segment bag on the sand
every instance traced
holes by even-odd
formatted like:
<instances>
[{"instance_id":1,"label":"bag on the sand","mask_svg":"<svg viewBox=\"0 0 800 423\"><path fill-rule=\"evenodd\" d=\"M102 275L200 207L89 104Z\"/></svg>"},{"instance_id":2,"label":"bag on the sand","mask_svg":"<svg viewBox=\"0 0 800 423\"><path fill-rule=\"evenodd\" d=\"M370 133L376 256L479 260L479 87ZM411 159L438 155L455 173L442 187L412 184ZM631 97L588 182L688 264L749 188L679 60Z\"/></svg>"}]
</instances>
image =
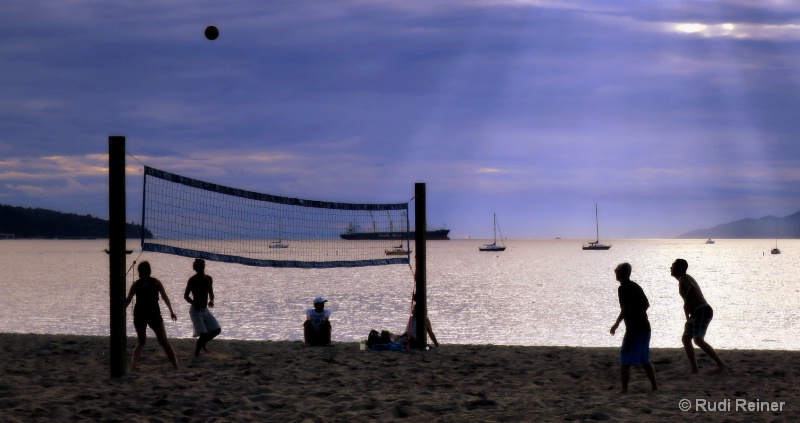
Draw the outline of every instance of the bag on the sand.
<instances>
[{"instance_id":1,"label":"bag on the sand","mask_svg":"<svg viewBox=\"0 0 800 423\"><path fill-rule=\"evenodd\" d=\"M374 329L370 331L370 332L367 339L367 346L370 348L374 345L378 344L380 341L380 333Z\"/></svg>"},{"instance_id":2,"label":"bag on the sand","mask_svg":"<svg viewBox=\"0 0 800 423\"><path fill-rule=\"evenodd\" d=\"M367 339L367 346L371 348L374 345L383 344L391 342L391 333L385 330L380 332L373 329L370 332Z\"/></svg>"}]
</instances>

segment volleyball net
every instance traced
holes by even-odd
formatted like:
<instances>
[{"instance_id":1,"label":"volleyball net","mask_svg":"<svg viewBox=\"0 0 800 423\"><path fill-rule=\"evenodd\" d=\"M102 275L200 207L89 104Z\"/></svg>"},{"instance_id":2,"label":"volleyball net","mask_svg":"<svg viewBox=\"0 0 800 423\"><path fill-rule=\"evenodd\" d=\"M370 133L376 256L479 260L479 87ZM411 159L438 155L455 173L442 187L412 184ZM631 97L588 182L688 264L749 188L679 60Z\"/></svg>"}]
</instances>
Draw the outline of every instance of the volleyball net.
<instances>
[{"instance_id":1,"label":"volleyball net","mask_svg":"<svg viewBox=\"0 0 800 423\"><path fill-rule=\"evenodd\" d=\"M298 199L254 192L201 181L145 166L142 215L142 250L254 266L309 268L353 267L410 263L409 203L383 204L357 204Z\"/></svg>"}]
</instances>

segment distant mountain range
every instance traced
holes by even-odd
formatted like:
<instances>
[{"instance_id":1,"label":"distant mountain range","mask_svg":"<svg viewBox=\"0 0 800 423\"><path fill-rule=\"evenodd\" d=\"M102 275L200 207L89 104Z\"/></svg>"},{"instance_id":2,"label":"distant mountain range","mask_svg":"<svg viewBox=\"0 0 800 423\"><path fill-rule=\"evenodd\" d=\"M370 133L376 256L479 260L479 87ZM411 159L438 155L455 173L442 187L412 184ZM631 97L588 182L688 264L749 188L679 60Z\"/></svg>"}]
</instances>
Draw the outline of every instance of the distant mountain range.
<instances>
[{"instance_id":1,"label":"distant mountain range","mask_svg":"<svg viewBox=\"0 0 800 423\"><path fill-rule=\"evenodd\" d=\"M792 215L784 217L767 216L757 219L749 218L718 225L708 229L703 229L691 231L681 235L677 238L745 239L764 239L779 238L783 239L800 238L800 211Z\"/></svg>"},{"instance_id":2,"label":"distant mountain range","mask_svg":"<svg viewBox=\"0 0 800 423\"><path fill-rule=\"evenodd\" d=\"M0 205L0 234L9 234L17 238L74 239L109 238L109 221L88 215L83 216L36 208L27 208L4 205ZM140 238L142 229L140 224L126 223L126 238ZM146 237L153 237L150 232L146 231Z\"/></svg>"}]
</instances>

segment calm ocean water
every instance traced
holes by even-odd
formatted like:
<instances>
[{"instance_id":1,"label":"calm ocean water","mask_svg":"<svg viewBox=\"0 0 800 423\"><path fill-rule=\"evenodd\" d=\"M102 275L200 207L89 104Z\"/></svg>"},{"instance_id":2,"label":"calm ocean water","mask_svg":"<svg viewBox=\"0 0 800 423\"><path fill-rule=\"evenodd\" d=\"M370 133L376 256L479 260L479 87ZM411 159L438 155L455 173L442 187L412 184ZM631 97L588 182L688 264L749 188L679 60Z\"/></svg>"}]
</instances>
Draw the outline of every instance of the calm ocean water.
<instances>
[{"instance_id":1,"label":"calm ocean water","mask_svg":"<svg viewBox=\"0 0 800 423\"><path fill-rule=\"evenodd\" d=\"M506 240L507 250L502 253L478 252L483 240L430 241L428 247L428 283L429 315L440 343L590 346L618 346L622 333L613 338L608 332L619 311L613 268L625 260L633 265L633 277L643 288L650 301L649 315L653 329L652 347L679 347L684 318L676 280L669 275L670 263L678 257L689 260L689 273L696 278L716 313L706 339L717 348L800 350L798 299L800 295L800 240L780 240L781 256L768 253L775 240L720 240L709 246L702 240L604 240L614 245L610 251L581 251L581 240ZM371 328L402 332L407 319L413 285L412 269L406 265L327 270L258 268L209 261L206 272L214 277L217 302L213 310L223 327L222 338L271 340L301 340L303 315L312 298L321 294L330 300L328 306L333 312L334 340L352 342L365 338ZM0 240L0 332L99 335L108 335L108 261L106 240ZM163 283L179 319L166 322L170 337L188 338L193 334L187 304L182 297L187 279L192 275L191 259L155 253L140 253L137 241L128 243L134 251L127 262L148 260ZM128 310L128 335L134 336L131 309Z\"/></svg>"}]
</instances>

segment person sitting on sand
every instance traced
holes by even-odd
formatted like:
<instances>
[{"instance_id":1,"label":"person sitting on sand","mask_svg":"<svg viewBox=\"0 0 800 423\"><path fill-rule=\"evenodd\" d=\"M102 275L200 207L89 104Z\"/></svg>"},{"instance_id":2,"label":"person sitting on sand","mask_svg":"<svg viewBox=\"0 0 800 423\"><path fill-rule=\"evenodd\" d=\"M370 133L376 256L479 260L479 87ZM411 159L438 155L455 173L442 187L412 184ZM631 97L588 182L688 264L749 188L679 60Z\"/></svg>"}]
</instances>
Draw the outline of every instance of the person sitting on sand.
<instances>
[{"instance_id":1,"label":"person sitting on sand","mask_svg":"<svg viewBox=\"0 0 800 423\"><path fill-rule=\"evenodd\" d=\"M409 349L415 349L420 347L424 347L424 345L420 345L417 339L417 328L416 307L416 303L412 305L412 313L407 326L406 332L398 336L392 341L400 343L408 344ZM426 326L425 330L436 348L440 346L433 331L430 319L426 317Z\"/></svg>"},{"instance_id":2,"label":"person sitting on sand","mask_svg":"<svg viewBox=\"0 0 800 423\"><path fill-rule=\"evenodd\" d=\"M332 311L323 309L327 300L321 297L316 297L313 301L314 308L306 310L306 320L303 325L304 327L304 341L306 346L326 346L331 345L331 325L329 319Z\"/></svg>"},{"instance_id":3,"label":"person sitting on sand","mask_svg":"<svg viewBox=\"0 0 800 423\"><path fill-rule=\"evenodd\" d=\"M641 287L630 279L633 267L628 263L621 263L615 268L616 280L620 282L618 289L618 297L621 311L609 332L614 335L621 321L625 322L626 329L620 351L620 369L622 393L627 393L631 366L642 366L651 383L652 391L657 390L654 367L650 361L649 352L649 346L651 335L651 328L646 311L649 307L649 302Z\"/></svg>"},{"instance_id":4,"label":"person sitting on sand","mask_svg":"<svg viewBox=\"0 0 800 423\"><path fill-rule=\"evenodd\" d=\"M158 341L177 371L179 367L175 351L168 340L158 300L160 295L169 309L172 320L176 322L177 318L172 309L171 304L162 284L158 279L151 277L151 266L146 260L137 265L140 278L132 284L126 299L126 308L130 303L135 295L136 301L134 308L134 326L137 333L138 342L133 352L130 370L136 372L138 362L142 354L142 350L146 343L146 330L148 325L155 333Z\"/></svg>"},{"instance_id":5,"label":"person sitting on sand","mask_svg":"<svg viewBox=\"0 0 800 423\"><path fill-rule=\"evenodd\" d=\"M686 318L682 340L691 368L691 373L699 373L692 340L710 357L715 361L718 367L715 373L722 373L727 368L712 346L705 342L704 338L708 327L713 317L713 310L706 300L698 284L694 278L686 273L688 266L688 261L677 258L670 268L671 275L679 281L679 292L684 301L684 310Z\"/></svg>"},{"instance_id":6,"label":"person sitting on sand","mask_svg":"<svg viewBox=\"0 0 800 423\"><path fill-rule=\"evenodd\" d=\"M199 356L201 350L208 351L205 347L207 343L221 333L221 328L218 322L209 309L214 306L213 278L205 274L205 261L201 259L196 259L193 264L193 268L197 273L188 279L184 295L184 299L191 304L189 312L193 325L194 332L193 336L199 338L196 344L195 353L195 357Z\"/></svg>"}]
</instances>

